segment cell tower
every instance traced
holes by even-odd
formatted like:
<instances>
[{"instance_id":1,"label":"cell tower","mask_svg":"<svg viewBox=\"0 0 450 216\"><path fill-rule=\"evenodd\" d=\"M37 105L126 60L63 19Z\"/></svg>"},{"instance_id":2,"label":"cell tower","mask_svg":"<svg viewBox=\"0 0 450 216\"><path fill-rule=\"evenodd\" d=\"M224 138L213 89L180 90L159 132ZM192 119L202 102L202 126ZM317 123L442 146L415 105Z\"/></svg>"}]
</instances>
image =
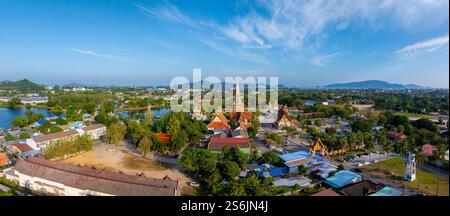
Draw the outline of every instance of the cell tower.
<instances>
[{"instance_id":1,"label":"cell tower","mask_svg":"<svg viewBox=\"0 0 450 216\"><path fill-rule=\"evenodd\" d=\"M405 170L404 180L409 181L414 181L416 178L416 165L415 154L410 152L408 155L406 166L406 172Z\"/></svg>"}]
</instances>

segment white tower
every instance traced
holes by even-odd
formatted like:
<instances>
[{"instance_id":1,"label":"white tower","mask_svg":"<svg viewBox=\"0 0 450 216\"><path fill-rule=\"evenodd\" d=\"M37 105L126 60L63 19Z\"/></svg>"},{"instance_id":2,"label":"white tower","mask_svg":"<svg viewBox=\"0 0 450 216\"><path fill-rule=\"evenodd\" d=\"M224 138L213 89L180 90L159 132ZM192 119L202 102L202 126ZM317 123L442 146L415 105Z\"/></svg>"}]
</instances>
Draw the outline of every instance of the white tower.
<instances>
[{"instance_id":1,"label":"white tower","mask_svg":"<svg viewBox=\"0 0 450 216\"><path fill-rule=\"evenodd\" d=\"M237 81L236 86L236 96L234 106L234 110L232 111L237 112L244 112L244 104L243 104L241 96L240 97L239 81Z\"/></svg>"},{"instance_id":2,"label":"white tower","mask_svg":"<svg viewBox=\"0 0 450 216\"><path fill-rule=\"evenodd\" d=\"M414 181L416 178L416 165L415 154L414 154L410 152L408 155L407 161L405 174L404 176L404 180L410 181Z\"/></svg>"}]
</instances>

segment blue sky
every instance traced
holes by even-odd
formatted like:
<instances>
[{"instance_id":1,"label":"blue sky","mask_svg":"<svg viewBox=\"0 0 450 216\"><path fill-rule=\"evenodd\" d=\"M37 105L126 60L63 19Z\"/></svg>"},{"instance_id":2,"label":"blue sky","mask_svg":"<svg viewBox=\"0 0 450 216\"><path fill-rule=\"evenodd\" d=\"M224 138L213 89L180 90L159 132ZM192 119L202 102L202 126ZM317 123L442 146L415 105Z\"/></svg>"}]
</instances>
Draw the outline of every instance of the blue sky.
<instances>
[{"instance_id":1,"label":"blue sky","mask_svg":"<svg viewBox=\"0 0 450 216\"><path fill-rule=\"evenodd\" d=\"M58 84L73 82L106 85L145 85L168 84L173 77L181 75L191 77L193 68L201 68L204 76L279 76L279 82L291 86L311 87L333 83L376 79L405 84L412 83L434 87L449 88L449 17L449 0L369 0L311 1L277 0L249 1L210 1L206 0L186 1L126 1L100 0L96 1L0 0L0 80L15 80L25 78L41 83Z\"/></svg>"}]
</instances>

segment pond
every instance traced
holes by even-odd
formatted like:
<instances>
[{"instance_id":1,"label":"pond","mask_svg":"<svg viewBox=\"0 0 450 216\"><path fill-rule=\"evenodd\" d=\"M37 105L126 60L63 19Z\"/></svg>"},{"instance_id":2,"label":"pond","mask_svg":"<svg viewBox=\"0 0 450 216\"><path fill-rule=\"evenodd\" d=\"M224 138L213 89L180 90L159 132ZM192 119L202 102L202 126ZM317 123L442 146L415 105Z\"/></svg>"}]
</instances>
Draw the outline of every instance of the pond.
<instances>
[{"instance_id":1,"label":"pond","mask_svg":"<svg viewBox=\"0 0 450 216\"><path fill-rule=\"evenodd\" d=\"M165 115L166 114L170 112L171 112L170 108L163 108L159 109L152 109L152 114L154 118L158 118ZM146 111L122 111L118 113L120 114L119 115L126 118L131 118L133 113L142 114Z\"/></svg>"},{"instance_id":2,"label":"pond","mask_svg":"<svg viewBox=\"0 0 450 216\"><path fill-rule=\"evenodd\" d=\"M18 116L24 116L27 109L25 108L9 109L11 108L0 108L0 128L10 128L11 126L11 121ZM45 108L31 108L30 110L36 113L42 114L47 117L51 117L55 116L54 114L47 112L49 111Z\"/></svg>"}]
</instances>

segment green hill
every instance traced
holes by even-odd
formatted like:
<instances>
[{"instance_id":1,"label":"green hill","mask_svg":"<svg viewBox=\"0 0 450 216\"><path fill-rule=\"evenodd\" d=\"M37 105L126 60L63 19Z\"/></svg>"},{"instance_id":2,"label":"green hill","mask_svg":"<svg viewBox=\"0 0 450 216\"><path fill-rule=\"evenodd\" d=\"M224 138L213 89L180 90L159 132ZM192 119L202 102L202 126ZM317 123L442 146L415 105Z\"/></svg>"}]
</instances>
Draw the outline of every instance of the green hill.
<instances>
[{"instance_id":1,"label":"green hill","mask_svg":"<svg viewBox=\"0 0 450 216\"><path fill-rule=\"evenodd\" d=\"M11 82L13 81L8 81L0 82L0 89L3 90L19 90L22 92L33 92L38 91L45 90L45 89L44 85L37 84L25 79L17 81Z\"/></svg>"}]
</instances>

